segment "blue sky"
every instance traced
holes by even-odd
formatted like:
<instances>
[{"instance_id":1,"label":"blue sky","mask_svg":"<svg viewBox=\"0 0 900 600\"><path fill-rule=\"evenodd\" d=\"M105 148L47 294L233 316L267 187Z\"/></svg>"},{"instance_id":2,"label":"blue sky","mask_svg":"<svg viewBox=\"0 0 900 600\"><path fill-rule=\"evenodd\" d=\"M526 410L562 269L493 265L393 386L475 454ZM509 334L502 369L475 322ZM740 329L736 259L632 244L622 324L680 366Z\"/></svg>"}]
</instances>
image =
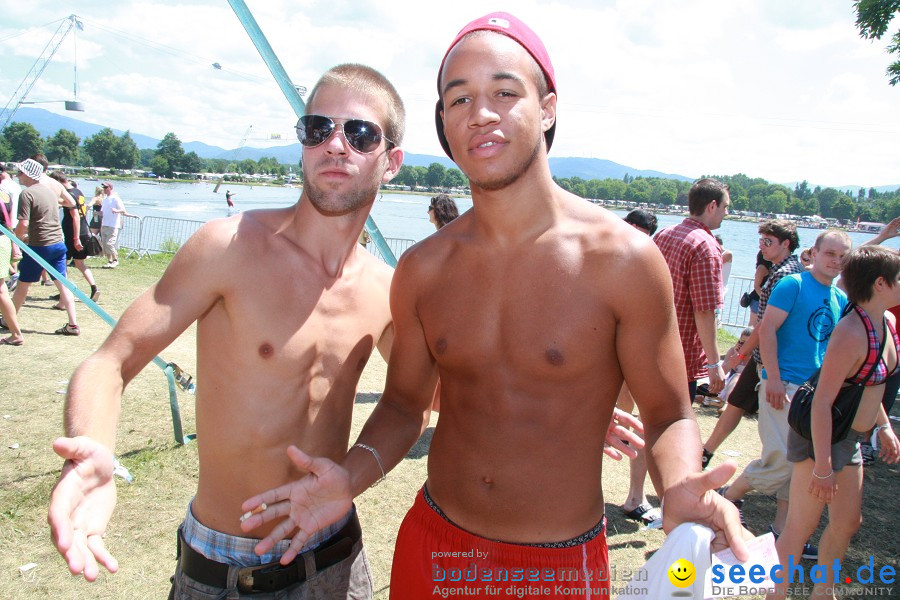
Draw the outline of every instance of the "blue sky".
<instances>
[{"instance_id":1,"label":"blue sky","mask_svg":"<svg viewBox=\"0 0 900 600\"><path fill-rule=\"evenodd\" d=\"M888 40L869 42L858 37L851 0L748 0L742 3L707 0L595 0L426 3L421 1L247 0L248 5L295 84L310 86L329 67L342 62L363 62L380 70L396 84L409 112L405 149L418 154L442 154L433 127L436 70L449 42L464 24L487 11L509 10L527 22L543 39L556 69L559 92L559 123L551 156L601 157L634 167L688 175L744 173L780 182L806 179L815 184L876 186L900 183L900 86L891 88L884 73L891 59L884 50ZM226 0L22 2L0 3L0 84L2 107L45 47L60 20L74 13L83 20L84 30L66 40L28 97L29 101L73 99L73 66L77 64L79 95L88 111L66 114L82 120L157 137L174 131L183 142L200 141L232 149L252 124L248 146L262 147L277 144L268 138L276 133L292 144L295 117ZM37 105L63 114L62 103Z\"/></svg>"}]
</instances>

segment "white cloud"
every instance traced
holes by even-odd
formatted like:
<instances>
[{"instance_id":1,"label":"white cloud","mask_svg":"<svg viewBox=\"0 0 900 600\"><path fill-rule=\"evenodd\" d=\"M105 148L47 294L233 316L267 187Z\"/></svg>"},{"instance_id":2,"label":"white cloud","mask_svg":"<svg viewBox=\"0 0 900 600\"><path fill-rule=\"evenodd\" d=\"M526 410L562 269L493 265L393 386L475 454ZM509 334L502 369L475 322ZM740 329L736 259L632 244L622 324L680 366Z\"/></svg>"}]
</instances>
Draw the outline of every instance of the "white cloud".
<instances>
[{"instance_id":1,"label":"white cloud","mask_svg":"<svg viewBox=\"0 0 900 600\"><path fill-rule=\"evenodd\" d=\"M559 129L551 155L605 158L632 166L688 175L745 173L777 181L807 180L831 185L900 183L894 140L900 132L899 89L888 86L884 71L890 61L882 43L859 39L850 3L833 0L757 0L740 4L709 0L499 1L493 6L520 16L539 33L551 53L560 87ZM171 130L181 139L234 147L252 123L249 146L265 146L269 133L281 133L291 143L296 118L231 9L222 0L80 1L65 3L36 0L25 5L8 3L0 29L0 89L14 90L54 31L46 23L74 12L84 19L85 30L77 35L79 95L89 110L74 117L159 138ZM249 0L250 9L293 81L311 87L322 71L339 62L363 62L382 70L396 85L408 106L407 151L440 155L433 124L436 70L449 42L465 23L487 10L481 1L464 0L438 5L407 0L265 0ZM74 44L67 40L34 88L30 98L71 97ZM62 113L62 106L45 106Z\"/></svg>"}]
</instances>

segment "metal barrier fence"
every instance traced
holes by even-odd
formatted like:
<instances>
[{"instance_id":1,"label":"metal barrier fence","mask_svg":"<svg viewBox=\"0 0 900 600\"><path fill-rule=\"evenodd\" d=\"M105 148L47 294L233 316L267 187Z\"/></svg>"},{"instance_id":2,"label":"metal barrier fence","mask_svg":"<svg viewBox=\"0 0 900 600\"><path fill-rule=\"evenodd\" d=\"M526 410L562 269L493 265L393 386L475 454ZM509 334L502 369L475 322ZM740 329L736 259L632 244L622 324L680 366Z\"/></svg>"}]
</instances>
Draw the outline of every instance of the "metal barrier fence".
<instances>
[{"instance_id":1,"label":"metal barrier fence","mask_svg":"<svg viewBox=\"0 0 900 600\"><path fill-rule=\"evenodd\" d=\"M136 253L139 258L156 253L166 253L173 254L205 223L201 221L165 218L161 217L142 217L128 216L123 218L123 226L118 235L118 247L122 250L127 250L126 258ZM396 258L415 243L413 239L393 238L384 238ZM377 258L384 260L374 243L369 242L366 249Z\"/></svg>"},{"instance_id":2,"label":"metal barrier fence","mask_svg":"<svg viewBox=\"0 0 900 600\"><path fill-rule=\"evenodd\" d=\"M118 248L130 250L125 256L126 258L135 252L139 252L142 225L141 218L134 216L124 216L122 219L122 227L119 232L117 243Z\"/></svg>"},{"instance_id":3,"label":"metal barrier fence","mask_svg":"<svg viewBox=\"0 0 900 600\"><path fill-rule=\"evenodd\" d=\"M743 293L753 290L753 278L737 276L730 276L722 310L719 316L720 326L741 330L748 325L751 313L749 308L740 307L740 299Z\"/></svg>"},{"instance_id":4,"label":"metal barrier fence","mask_svg":"<svg viewBox=\"0 0 900 600\"><path fill-rule=\"evenodd\" d=\"M400 238L384 238L397 260L407 249L416 243L415 240ZM384 261L384 258L374 243L369 242L366 246L366 249L374 256Z\"/></svg>"},{"instance_id":5,"label":"metal barrier fence","mask_svg":"<svg viewBox=\"0 0 900 600\"><path fill-rule=\"evenodd\" d=\"M119 247L129 251L126 257L136 253L139 258L156 253L165 253L174 254L205 222L200 221L153 217L141 217L128 216L123 218L123 226L118 237ZM723 308L719 316L720 326L740 331L748 324L751 313L748 308L741 307L739 301L743 293L752 290L753 280L747 277L731 276L725 298ZM415 240L402 238L384 238L392 252L398 258L409 248L417 242ZM383 256L371 241L365 248L374 256L383 260Z\"/></svg>"}]
</instances>

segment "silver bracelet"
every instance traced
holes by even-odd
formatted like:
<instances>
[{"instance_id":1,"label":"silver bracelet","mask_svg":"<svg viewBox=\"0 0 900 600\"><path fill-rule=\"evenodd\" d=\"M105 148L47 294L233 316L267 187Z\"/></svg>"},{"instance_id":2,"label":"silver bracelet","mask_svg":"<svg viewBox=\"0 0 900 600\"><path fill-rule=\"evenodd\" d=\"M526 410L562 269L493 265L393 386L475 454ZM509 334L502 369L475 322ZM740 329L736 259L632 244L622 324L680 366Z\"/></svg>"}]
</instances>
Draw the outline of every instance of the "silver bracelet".
<instances>
[{"instance_id":1,"label":"silver bracelet","mask_svg":"<svg viewBox=\"0 0 900 600\"><path fill-rule=\"evenodd\" d=\"M380 469L382 474L381 478L374 482L370 487L374 487L386 479L386 473L382 462L380 456L375 448L365 444L357 442L352 447L358 447L366 450L370 452L374 457Z\"/></svg>"},{"instance_id":2,"label":"silver bracelet","mask_svg":"<svg viewBox=\"0 0 900 600\"><path fill-rule=\"evenodd\" d=\"M815 473L814 468L812 471L813 478L814 477L821 480L829 479L828 478L834 475L834 470L832 469L830 473L825 476L820 476Z\"/></svg>"}]
</instances>

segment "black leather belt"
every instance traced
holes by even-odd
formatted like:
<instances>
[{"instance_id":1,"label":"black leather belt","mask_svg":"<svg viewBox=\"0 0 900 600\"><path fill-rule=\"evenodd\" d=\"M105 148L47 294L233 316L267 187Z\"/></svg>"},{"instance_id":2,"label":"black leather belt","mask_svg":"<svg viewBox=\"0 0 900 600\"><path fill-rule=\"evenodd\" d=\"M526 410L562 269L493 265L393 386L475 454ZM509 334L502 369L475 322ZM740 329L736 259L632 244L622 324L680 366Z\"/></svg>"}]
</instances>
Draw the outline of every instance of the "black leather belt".
<instances>
[{"instance_id":1,"label":"black leather belt","mask_svg":"<svg viewBox=\"0 0 900 600\"><path fill-rule=\"evenodd\" d=\"M281 565L278 561L253 567L239 568L238 579L238 588L241 593L270 592L279 591L291 585L302 582L316 573L338 563L351 556L353 547L361 538L361 528L355 510L348 522L335 534L311 551L315 562L315 571L307 573L304 557L308 552L299 555L289 565ZM179 565L185 575L203 584L224 589L228 587L227 579L230 566L207 558L195 550L183 539L179 529Z\"/></svg>"}]
</instances>

